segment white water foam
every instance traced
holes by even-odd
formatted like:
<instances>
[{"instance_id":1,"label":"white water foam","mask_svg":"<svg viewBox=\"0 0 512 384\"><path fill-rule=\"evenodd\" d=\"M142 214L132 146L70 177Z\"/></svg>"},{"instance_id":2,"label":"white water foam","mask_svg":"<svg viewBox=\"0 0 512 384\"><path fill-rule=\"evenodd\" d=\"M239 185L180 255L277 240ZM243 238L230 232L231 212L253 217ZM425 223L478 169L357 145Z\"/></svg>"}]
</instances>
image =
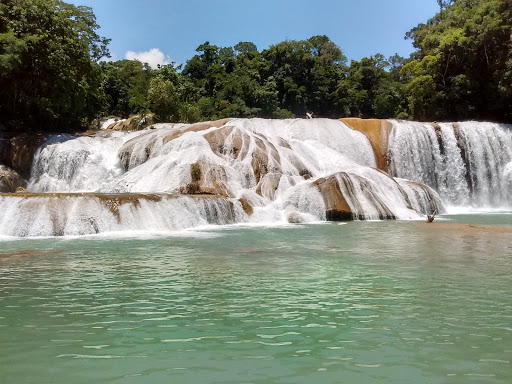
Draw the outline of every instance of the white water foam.
<instances>
[{"instance_id":1,"label":"white water foam","mask_svg":"<svg viewBox=\"0 0 512 384\"><path fill-rule=\"evenodd\" d=\"M510 182L510 163L512 159L512 127L493 123L463 122L458 124L459 134L466 151L465 155L469 170L470 181L472 192L472 202L474 207L505 207L512 208L512 186Z\"/></svg>"},{"instance_id":2,"label":"white water foam","mask_svg":"<svg viewBox=\"0 0 512 384\"><path fill-rule=\"evenodd\" d=\"M430 203L441 204L436 193L416 184L394 179L383 172L376 170L376 159L370 143L365 135L336 120L318 119L269 120L259 119L235 119L220 126L177 124L158 124L147 130L135 132L106 132L92 137L52 136L36 153L28 190L35 192L100 192L107 195L0 196L0 211L5 213L0 219L0 234L22 236L81 235L116 231L177 231L212 224L252 223L257 224L315 223L326 219L326 197L322 195L315 181L321 178L336 179L356 219L381 219L385 218L418 219L430 211ZM168 196L184 193L192 180L191 166L200 164L202 189L222 196L193 198L182 195L175 199ZM429 127L420 124L424 140L435 150L435 143ZM421 180L437 180L436 171L424 168ZM245 199L253 214L244 212L241 199ZM163 197L155 199L137 195L161 193ZM395 136L394 142L406 140L407 135ZM116 197L115 193L130 194ZM395 163L400 155L395 153Z\"/></svg>"},{"instance_id":3,"label":"white water foam","mask_svg":"<svg viewBox=\"0 0 512 384\"><path fill-rule=\"evenodd\" d=\"M30 191L38 193L45 192L91 192L121 176L124 172L117 154L122 145L129 139L140 134L139 132L114 132L107 136L82 136L78 137L64 134L50 136L44 144L35 153L30 179L27 187Z\"/></svg>"},{"instance_id":4,"label":"white water foam","mask_svg":"<svg viewBox=\"0 0 512 384\"><path fill-rule=\"evenodd\" d=\"M450 123L440 124L439 138L433 125L423 123L399 121L392 121L392 130L389 138L388 155L390 162L390 175L424 183L437 190L448 207L464 207L468 209L479 208L488 209L499 208L512 209L512 135L511 127L503 124L474 122Z\"/></svg>"},{"instance_id":5,"label":"white water foam","mask_svg":"<svg viewBox=\"0 0 512 384\"><path fill-rule=\"evenodd\" d=\"M208 224L229 224L246 220L246 216L239 202L226 199L209 198L199 199L186 196L130 197L129 201L116 203L115 196L109 201L105 196L85 195L37 195L29 198L22 196L5 196L0 196L0 211L4 213L0 218L0 234L10 236L74 236L116 231L177 231Z\"/></svg>"}]
</instances>

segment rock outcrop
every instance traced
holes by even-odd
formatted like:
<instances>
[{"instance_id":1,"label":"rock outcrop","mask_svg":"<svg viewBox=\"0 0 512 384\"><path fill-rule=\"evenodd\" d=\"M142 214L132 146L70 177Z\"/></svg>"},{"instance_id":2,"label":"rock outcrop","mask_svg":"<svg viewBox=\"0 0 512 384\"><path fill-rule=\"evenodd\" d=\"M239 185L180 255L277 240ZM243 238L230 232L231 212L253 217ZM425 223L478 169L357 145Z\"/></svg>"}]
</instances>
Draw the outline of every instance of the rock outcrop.
<instances>
[{"instance_id":1,"label":"rock outcrop","mask_svg":"<svg viewBox=\"0 0 512 384\"><path fill-rule=\"evenodd\" d=\"M326 219L330 221L347 221L353 219L353 213L344 196L341 191L338 180L333 176L325 178L320 178L313 183L319 190L323 197L326 209Z\"/></svg>"},{"instance_id":2,"label":"rock outcrop","mask_svg":"<svg viewBox=\"0 0 512 384\"><path fill-rule=\"evenodd\" d=\"M47 136L40 134L6 134L3 140L2 150L0 154L0 162L19 173L24 178L28 178L30 175L33 158L35 153L39 146L45 142Z\"/></svg>"},{"instance_id":3,"label":"rock outcrop","mask_svg":"<svg viewBox=\"0 0 512 384\"><path fill-rule=\"evenodd\" d=\"M340 172L314 181L313 185L317 187L324 200L327 220L337 221L375 219L397 219L391 208L397 200L402 200L406 207L424 215L429 214L434 211L441 212L443 207L440 197L433 189L423 184L402 179L394 179L383 172L374 170L373 173L379 173L378 177L367 178L362 176L345 172ZM390 201L389 196L392 196Z\"/></svg>"},{"instance_id":4,"label":"rock outcrop","mask_svg":"<svg viewBox=\"0 0 512 384\"><path fill-rule=\"evenodd\" d=\"M0 165L0 193L14 193L18 188L22 187L26 187L26 182L17 172L10 168L4 165Z\"/></svg>"},{"instance_id":5,"label":"rock outcrop","mask_svg":"<svg viewBox=\"0 0 512 384\"><path fill-rule=\"evenodd\" d=\"M153 114L149 114L147 115L135 115L130 117L126 119L120 119L117 121L115 121L108 126L107 129L114 130L128 131L145 129L155 123L155 119Z\"/></svg>"},{"instance_id":6,"label":"rock outcrop","mask_svg":"<svg viewBox=\"0 0 512 384\"><path fill-rule=\"evenodd\" d=\"M344 172L340 172L325 178L320 179L314 182L323 196L326 209L326 216L327 220L335 221L358 220L364 220L370 218L383 220L386 219L396 219L390 208L382 199L382 191L376 188L374 184L367 179L360 176ZM368 209L368 203L371 207L372 213ZM358 194L362 191L362 195Z\"/></svg>"},{"instance_id":7,"label":"rock outcrop","mask_svg":"<svg viewBox=\"0 0 512 384\"><path fill-rule=\"evenodd\" d=\"M392 127L391 123L387 120L375 119L347 118L341 118L340 121L342 121L353 129L363 133L369 140L374 151L377 164L377 168L378 168L386 172L388 171L387 151L388 147L388 139L390 131Z\"/></svg>"},{"instance_id":8,"label":"rock outcrop","mask_svg":"<svg viewBox=\"0 0 512 384\"><path fill-rule=\"evenodd\" d=\"M195 162L190 167L190 175L191 181L187 184L180 187L180 193L190 195L212 195L226 197L234 197L227 187L227 176L225 168L215 165L199 162Z\"/></svg>"}]
</instances>

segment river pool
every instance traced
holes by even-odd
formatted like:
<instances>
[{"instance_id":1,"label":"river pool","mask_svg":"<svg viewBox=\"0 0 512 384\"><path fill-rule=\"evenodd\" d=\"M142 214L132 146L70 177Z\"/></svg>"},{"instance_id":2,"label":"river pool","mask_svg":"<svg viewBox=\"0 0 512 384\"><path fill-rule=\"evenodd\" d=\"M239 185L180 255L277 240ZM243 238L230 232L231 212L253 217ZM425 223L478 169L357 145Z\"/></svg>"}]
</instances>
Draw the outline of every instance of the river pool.
<instances>
[{"instance_id":1,"label":"river pool","mask_svg":"<svg viewBox=\"0 0 512 384\"><path fill-rule=\"evenodd\" d=\"M383 383L512 383L512 233L509 227L487 227L480 224L510 224L510 213L491 215L459 215L441 217L433 223L401 221L304 224L275 227L257 226L211 227L176 233L118 234L72 238L4 239L0 243L0 383Z\"/></svg>"}]
</instances>

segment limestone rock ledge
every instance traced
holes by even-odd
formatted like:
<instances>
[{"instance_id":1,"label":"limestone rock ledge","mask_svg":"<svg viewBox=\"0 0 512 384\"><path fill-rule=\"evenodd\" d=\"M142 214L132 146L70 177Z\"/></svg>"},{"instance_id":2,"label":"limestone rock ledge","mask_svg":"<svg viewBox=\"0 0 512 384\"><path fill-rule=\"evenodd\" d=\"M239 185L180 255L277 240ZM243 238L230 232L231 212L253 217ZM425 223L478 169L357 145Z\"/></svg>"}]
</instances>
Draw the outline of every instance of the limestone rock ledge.
<instances>
[{"instance_id":1,"label":"limestone rock ledge","mask_svg":"<svg viewBox=\"0 0 512 384\"><path fill-rule=\"evenodd\" d=\"M142 193L128 193L124 194L106 193L26 193L6 194L0 193L0 234L8 236L27 237L48 236L85 235L116 231L176 231L207 224L225 225L243 221L247 218L240 201L213 196L189 196L172 194Z\"/></svg>"}]
</instances>

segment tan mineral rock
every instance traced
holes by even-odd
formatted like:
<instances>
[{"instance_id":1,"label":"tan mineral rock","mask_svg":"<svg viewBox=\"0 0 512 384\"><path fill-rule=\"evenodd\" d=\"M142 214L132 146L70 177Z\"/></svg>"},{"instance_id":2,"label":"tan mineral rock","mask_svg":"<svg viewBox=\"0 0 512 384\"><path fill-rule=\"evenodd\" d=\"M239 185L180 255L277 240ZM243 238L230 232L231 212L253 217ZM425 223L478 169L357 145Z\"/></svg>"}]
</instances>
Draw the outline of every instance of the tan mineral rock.
<instances>
[{"instance_id":1,"label":"tan mineral rock","mask_svg":"<svg viewBox=\"0 0 512 384\"><path fill-rule=\"evenodd\" d=\"M377 168L387 172L388 168L387 161L387 150L389 133L392 127L391 123L386 120L374 119L348 118L338 119L343 122L353 129L363 133L368 139L374 151L377 165Z\"/></svg>"}]
</instances>

